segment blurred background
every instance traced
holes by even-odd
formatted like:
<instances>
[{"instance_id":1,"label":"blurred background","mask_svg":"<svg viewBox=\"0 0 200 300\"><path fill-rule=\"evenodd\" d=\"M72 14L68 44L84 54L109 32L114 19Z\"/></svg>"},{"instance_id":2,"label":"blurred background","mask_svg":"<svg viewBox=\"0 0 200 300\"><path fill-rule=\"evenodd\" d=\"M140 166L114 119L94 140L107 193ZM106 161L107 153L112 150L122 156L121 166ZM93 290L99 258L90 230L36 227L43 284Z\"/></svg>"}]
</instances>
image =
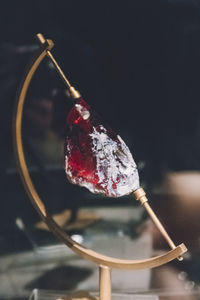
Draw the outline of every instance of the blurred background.
<instances>
[{"instance_id":1,"label":"blurred background","mask_svg":"<svg viewBox=\"0 0 200 300\"><path fill-rule=\"evenodd\" d=\"M1 33L0 38L0 133L1 137L0 158L0 174L1 178L0 193L0 298L26 299L34 288L50 290L67 290L84 289L90 291L98 291L98 276L96 267L79 259L59 243L40 221L23 188L16 167L13 155L12 134L12 114L18 89L25 70L38 48L35 36L39 31L56 43L52 51L70 81L81 93L83 97L120 135L128 145L138 166L141 184L148 193L153 207L176 244L184 242L189 250L183 262L173 262L158 269L133 272L113 272L113 291L141 293L154 293L160 295L160 299L199 299L198 288L200 277L200 123L199 85L200 71L200 4L197 0L141 1L61 1L46 0L12 1L1 1L0 22ZM23 136L24 148L31 176L37 189L48 208L58 222L74 239L95 250L121 258L139 258L150 257L169 249L144 212L131 196L113 199L91 194L85 189L70 184L66 179L63 164L63 142L65 135L65 122L68 111L64 87L50 61L46 58L36 73L28 92L23 119Z\"/></svg>"}]
</instances>

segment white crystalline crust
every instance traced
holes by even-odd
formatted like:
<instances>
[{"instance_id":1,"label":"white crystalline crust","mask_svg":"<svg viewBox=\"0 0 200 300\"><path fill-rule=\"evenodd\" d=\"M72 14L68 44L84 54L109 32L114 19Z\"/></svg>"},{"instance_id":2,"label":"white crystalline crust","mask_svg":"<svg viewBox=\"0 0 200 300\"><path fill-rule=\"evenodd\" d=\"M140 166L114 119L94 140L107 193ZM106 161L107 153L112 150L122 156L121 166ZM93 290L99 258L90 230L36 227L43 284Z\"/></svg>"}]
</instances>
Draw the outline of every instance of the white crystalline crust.
<instances>
[{"instance_id":1,"label":"white crystalline crust","mask_svg":"<svg viewBox=\"0 0 200 300\"><path fill-rule=\"evenodd\" d=\"M130 152L128 148L122 139L118 136L120 144L113 140L107 135L106 130L103 126L100 126L101 132L99 132L94 128L93 132L91 135L93 142L93 150L96 155L97 170L97 174L102 187L107 188L108 194L111 197L119 197L130 193L138 188L139 188L139 178L136 165ZM116 189L113 188L113 182L116 182ZM117 179L120 178L120 180L117 184Z\"/></svg>"},{"instance_id":2,"label":"white crystalline crust","mask_svg":"<svg viewBox=\"0 0 200 300\"><path fill-rule=\"evenodd\" d=\"M84 120L87 120L90 116L90 112L85 108L81 105L79 104L77 104L75 105L76 109Z\"/></svg>"},{"instance_id":3,"label":"white crystalline crust","mask_svg":"<svg viewBox=\"0 0 200 300\"><path fill-rule=\"evenodd\" d=\"M90 135L92 139L93 147L92 146L93 154L96 158L96 167L97 173L99 180L98 184L98 188L91 183L88 182L82 178L73 178L73 177L67 163L68 159L66 155L65 160L65 169L68 179L73 183L88 188L91 192L105 194L105 190L107 190L107 196L112 197L120 197L129 194L133 191L139 188L139 177L136 165L130 152L128 148L120 136L117 136L119 142L113 140L107 135L106 130L103 126L100 126L100 132L93 127L93 131ZM117 185L113 185L114 182Z\"/></svg>"}]
</instances>

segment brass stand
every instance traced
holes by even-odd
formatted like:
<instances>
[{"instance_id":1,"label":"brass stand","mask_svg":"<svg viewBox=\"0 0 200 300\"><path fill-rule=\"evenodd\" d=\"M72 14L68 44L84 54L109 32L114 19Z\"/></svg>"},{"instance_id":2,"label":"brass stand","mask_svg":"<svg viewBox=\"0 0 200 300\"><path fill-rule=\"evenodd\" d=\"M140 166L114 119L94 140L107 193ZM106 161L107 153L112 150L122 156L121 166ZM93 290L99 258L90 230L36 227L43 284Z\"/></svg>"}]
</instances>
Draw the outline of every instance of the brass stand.
<instances>
[{"instance_id":1,"label":"brass stand","mask_svg":"<svg viewBox=\"0 0 200 300\"><path fill-rule=\"evenodd\" d=\"M109 267L100 265L99 268L99 284L100 300L111 300L111 271Z\"/></svg>"},{"instance_id":2,"label":"brass stand","mask_svg":"<svg viewBox=\"0 0 200 300\"><path fill-rule=\"evenodd\" d=\"M181 255L187 251L187 249L183 243L176 247L173 242L152 210L147 202L146 194L142 188L140 188L134 192L136 199L140 201L143 206L145 207L153 221L168 243L172 250L162 255L147 259L141 260L123 260L105 256L84 247L73 240L62 230L48 213L34 186L29 173L25 159L24 154L22 140L22 119L24 103L29 85L34 74L42 60L47 56L51 59L60 75L67 87L72 98L76 99L80 97L80 93L72 87L59 66L50 51L54 45L51 40L47 40L39 33L37 37L40 43L41 47L38 52L36 58L32 63L27 72L23 81L17 101L14 113L13 131L15 156L21 178L28 195L35 208L43 220L54 234L59 239L69 247L76 253L85 259L93 262L99 266L100 270L99 282L100 288L100 300L111 300L111 277L110 273L112 268L125 269L136 269L153 268L164 264L176 258L181 259Z\"/></svg>"}]
</instances>

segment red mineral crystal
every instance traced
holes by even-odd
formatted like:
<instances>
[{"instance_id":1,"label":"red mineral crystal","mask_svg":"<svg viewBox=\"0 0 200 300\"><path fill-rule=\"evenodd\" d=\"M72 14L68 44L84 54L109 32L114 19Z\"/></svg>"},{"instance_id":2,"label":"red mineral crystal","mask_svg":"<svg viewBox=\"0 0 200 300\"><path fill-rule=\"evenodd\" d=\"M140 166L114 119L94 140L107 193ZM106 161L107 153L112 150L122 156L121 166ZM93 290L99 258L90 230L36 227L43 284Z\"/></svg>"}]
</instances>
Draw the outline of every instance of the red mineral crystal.
<instances>
[{"instance_id":1,"label":"red mineral crystal","mask_svg":"<svg viewBox=\"0 0 200 300\"><path fill-rule=\"evenodd\" d=\"M128 148L122 139L107 125L99 117L81 97L73 107L68 114L67 121L67 135L65 141L65 169L67 177L71 182L87 188L94 193L100 193L110 197L119 197L130 193L138 188L139 188L139 179L136 165Z\"/></svg>"}]
</instances>

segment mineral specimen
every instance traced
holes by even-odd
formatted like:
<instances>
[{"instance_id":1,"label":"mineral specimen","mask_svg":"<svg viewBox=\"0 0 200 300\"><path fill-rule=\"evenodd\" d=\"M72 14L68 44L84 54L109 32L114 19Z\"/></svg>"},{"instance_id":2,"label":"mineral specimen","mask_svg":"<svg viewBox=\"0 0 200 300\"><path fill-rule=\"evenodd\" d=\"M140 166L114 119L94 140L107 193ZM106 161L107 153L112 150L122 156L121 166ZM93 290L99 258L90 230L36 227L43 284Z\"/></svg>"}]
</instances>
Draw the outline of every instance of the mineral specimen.
<instances>
[{"instance_id":1,"label":"mineral specimen","mask_svg":"<svg viewBox=\"0 0 200 300\"><path fill-rule=\"evenodd\" d=\"M73 183L87 188L94 193L100 193L110 197L118 197L126 195L139 188L139 179L137 167L127 146L119 135L118 135L106 124L101 119L90 107L81 97L67 115L67 133L65 141L65 169L68 179Z\"/></svg>"}]
</instances>

